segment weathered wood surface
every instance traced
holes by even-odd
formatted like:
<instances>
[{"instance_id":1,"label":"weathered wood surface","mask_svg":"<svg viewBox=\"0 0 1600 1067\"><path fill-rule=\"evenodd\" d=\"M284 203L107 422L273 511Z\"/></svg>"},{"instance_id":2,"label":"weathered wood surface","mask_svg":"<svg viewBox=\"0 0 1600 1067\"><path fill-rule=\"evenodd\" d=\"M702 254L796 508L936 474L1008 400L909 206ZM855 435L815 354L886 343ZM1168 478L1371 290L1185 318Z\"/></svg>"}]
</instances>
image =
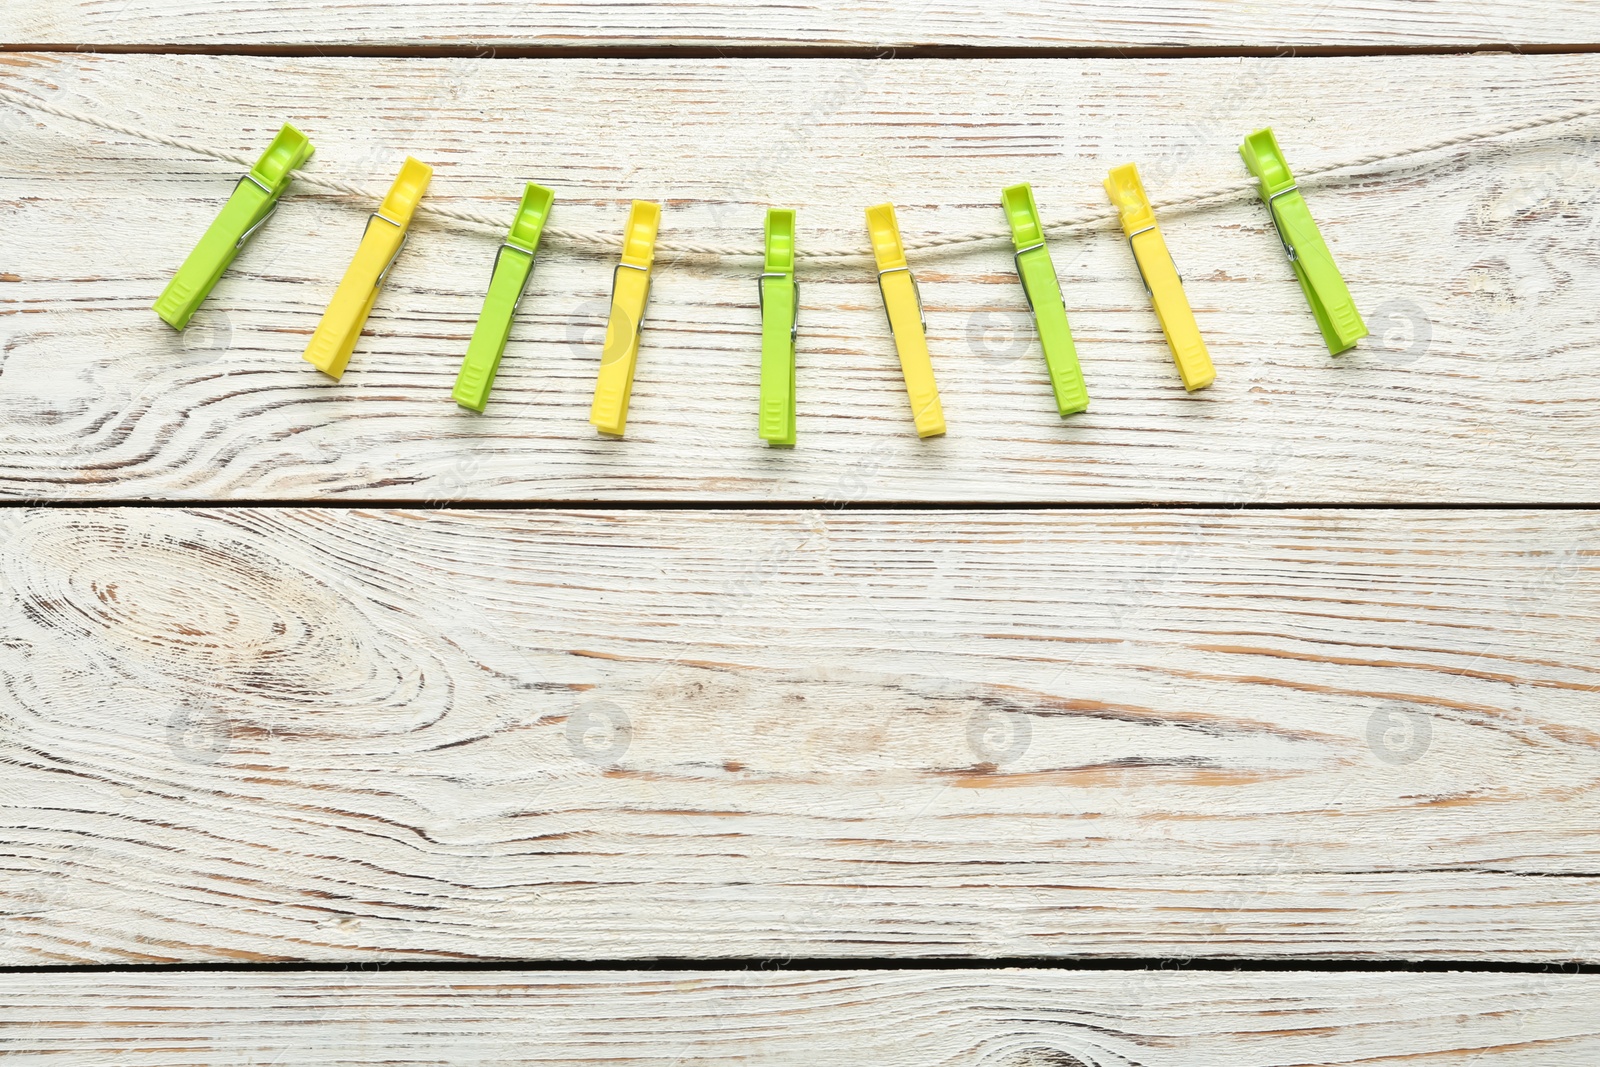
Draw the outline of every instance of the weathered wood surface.
<instances>
[{"instance_id":1,"label":"weathered wood surface","mask_svg":"<svg viewBox=\"0 0 1600 1067\"><path fill-rule=\"evenodd\" d=\"M250 1065L325 1067L348 1064L693 1065L734 1063L898 1067L1215 1067L1352 1064L1380 1067L1589 1067L1600 1058L1600 977L1558 975L973 971L564 973L72 974L0 975L0 1045L9 1063L124 1067Z\"/></svg>"},{"instance_id":2,"label":"weathered wood surface","mask_svg":"<svg viewBox=\"0 0 1600 1067\"><path fill-rule=\"evenodd\" d=\"M141 509L0 511L3 858L0 962L813 956L1180 956L1600 960L1600 765L1595 707L1600 527L1594 514L1301 512L915 513L479 512Z\"/></svg>"},{"instance_id":3,"label":"weathered wood surface","mask_svg":"<svg viewBox=\"0 0 1600 1067\"><path fill-rule=\"evenodd\" d=\"M905 5L816 0L807 3L667 2L625 3L612 0L413 2L402 4L369 0L331 5L274 3L266 0L133 0L109 5L89 0L9 0L0 11L0 40L16 43L169 44L279 47L292 44L592 47L693 45L1018 46L1390 47L1600 42L1600 13L1583 0L1553 0L1547 3L1420 4L1403 0L1248 0L1155 0L1132 7L1107 0L1039 0L1026 4L997 5L979 0L931 0Z\"/></svg>"},{"instance_id":4,"label":"weathered wood surface","mask_svg":"<svg viewBox=\"0 0 1600 1067\"><path fill-rule=\"evenodd\" d=\"M918 442L870 269L806 269L799 363L799 448L769 451L755 437L758 325L752 264L660 259L626 441L599 440L587 421L612 265L550 244L542 252L487 416L457 410L448 394L488 278L495 236L419 223L341 385L325 380L298 357L355 246L370 203L294 194L180 337L147 308L237 179L234 168L0 105L9 147L0 166L0 399L6 414L0 492L13 499L680 500L1590 502L1600 475L1600 372L1597 123L1318 187L1310 201L1376 335L1352 354L1329 358L1260 203L1166 218L1166 231L1220 372L1212 390L1185 397L1121 236L1113 228L1053 242L1094 406L1066 422L1056 417L1006 248L917 261L950 436ZM1000 225L999 187L1026 177L1049 214L1100 208L1106 168L1136 158L1157 197L1242 175L1235 147L1245 132L1271 121L1297 167L1600 100L1600 55L1146 61L338 61L14 54L0 56L0 86L250 154L288 117L313 134L320 168L384 188L408 150L439 165L431 201L510 214L523 178L553 185L561 226L620 231L629 196L665 200L664 238L757 244L765 204L799 206L802 244L859 240L863 206L891 197L908 236Z\"/></svg>"}]
</instances>

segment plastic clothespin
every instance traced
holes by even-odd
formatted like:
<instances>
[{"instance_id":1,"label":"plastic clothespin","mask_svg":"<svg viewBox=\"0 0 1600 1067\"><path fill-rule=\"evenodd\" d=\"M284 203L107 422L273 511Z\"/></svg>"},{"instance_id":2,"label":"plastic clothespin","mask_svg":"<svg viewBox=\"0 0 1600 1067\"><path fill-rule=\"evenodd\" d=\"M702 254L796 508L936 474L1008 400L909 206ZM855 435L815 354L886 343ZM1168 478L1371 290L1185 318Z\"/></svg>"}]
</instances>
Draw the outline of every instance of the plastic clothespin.
<instances>
[{"instance_id":1,"label":"plastic clothespin","mask_svg":"<svg viewBox=\"0 0 1600 1067\"><path fill-rule=\"evenodd\" d=\"M612 300L590 420L599 432L619 436L624 434L639 349L640 335L651 282L650 274L661 211L659 203L635 200L632 204L625 231L621 259L614 270Z\"/></svg>"},{"instance_id":2,"label":"plastic clothespin","mask_svg":"<svg viewBox=\"0 0 1600 1067\"><path fill-rule=\"evenodd\" d=\"M480 412L484 410L508 339L515 313L527 285L543 227L548 218L554 198L552 190L528 182L515 219L506 238L497 251L485 300L451 395L459 405Z\"/></svg>"},{"instance_id":3,"label":"plastic clothespin","mask_svg":"<svg viewBox=\"0 0 1600 1067\"><path fill-rule=\"evenodd\" d=\"M1215 371L1183 289L1181 279L1160 230L1134 164L1130 163L1111 170L1104 184L1112 202L1119 211L1120 221L1186 389L1193 392L1214 382Z\"/></svg>"},{"instance_id":4,"label":"plastic clothespin","mask_svg":"<svg viewBox=\"0 0 1600 1067\"><path fill-rule=\"evenodd\" d=\"M1259 194L1268 207L1279 236L1331 354L1338 354L1354 346L1369 331L1360 317L1350 293L1291 173L1270 127L1249 135L1239 149L1246 165L1260 183Z\"/></svg>"},{"instance_id":5,"label":"plastic clothespin","mask_svg":"<svg viewBox=\"0 0 1600 1067\"><path fill-rule=\"evenodd\" d=\"M795 275L795 210L769 209L766 213L764 270L758 281L762 326L761 370L759 408L759 436L773 446L793 446L796 440L795 363L798 316L798 285Z\"/></svg>"},{"instance_id":6,"label":"plastic clothespin","mask_svg":"<svg viewBox=\"0 0 1600 1067\"><path fill-rule=\"evenodd\" d=\"M1015 248L1014 262L1035 321L1059 413L1062 417L1087 409L1089 399L1071 334L1057 275L1046 244L1042 224L1030 185L1023 182L1003 189L1002 206L1010 224Z\"/></svg>"},{"instance_id":7,"label":"plastic clothespin","mask_svg":"<svg viewBox=\"0 0 1600 1067\"><path fill-rule=\"evenodd\" d=\"M369 219L360 244L302 357L335 380L342 376L383 283L405 243L413 214L431 179L433 168L409 156L377 211Z\"/></svg>"},{"instance_id":8,"label":"plastic clothespin","mask_svg":"<svg viewBox=\"0 0 1600 1067\"><path fill-rule=\"evenodd\" d=\"M893 205L885 203L866 209L867 225L878 272L878 282L898 354L919 437L938 436L947 431L925 335L925 322L919 290L907 263Z\"/></svg>"},{"instance_id":9,"label":"plastic clothespin","mask_svg":"<svg viewBox=\"0 0 1600 1067\"><path fill-rule=\"evenodd\" d=\"M286 123L251 170L239 179L229 199L153 306L158 315L176 330L183 330L247 241L275 213L279 200L291 181L292 172L312 156L314 148L304 134Z\"/></svg>"}]
</instances>

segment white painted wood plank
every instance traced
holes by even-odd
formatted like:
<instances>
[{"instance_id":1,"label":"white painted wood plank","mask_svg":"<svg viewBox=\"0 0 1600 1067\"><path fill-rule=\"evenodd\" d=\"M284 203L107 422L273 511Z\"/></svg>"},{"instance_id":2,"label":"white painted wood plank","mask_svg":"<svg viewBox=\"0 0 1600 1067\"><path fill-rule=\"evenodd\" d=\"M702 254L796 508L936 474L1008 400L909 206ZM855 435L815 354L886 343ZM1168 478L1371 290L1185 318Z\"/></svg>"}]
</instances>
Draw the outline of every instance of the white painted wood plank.
<instances>
[{"instance_id":1,"label":"white painted wood plank","mask_svg":"<svg viewBox=\"0 0 1600 1067\"><path fill-rule=\"evenodd\" d=\"M542 252L487 415L458 410L448 396L488 278L495 237L419 223L342 384L323 379L299 355L356 244L369 204L294 195L181 337L147 309L237 179L227 166L3 108L13 146L0 179L3 243L0 492L17 499L643 499L1087 501L1590 501L1600 469L1600 367L1593 295L1600 287L1596 123L1528 144L1494 147L1316 189L1310 201L1376 335L1353 353L1330 358L1259 202L1166 218L1166 231L1220 372L1214 388L1185 396L1122 239L1113 229L1053 242L1093 402L1087 415L1057 418L1007 250L916 260L950 435L918 442L870 268L805 269L799 364L799 448L770 451L756 437L758 324L752 263L660 259L626 440L600 440L587 421L613 264L550 244ZM633 62L335 61L12 55L0 62L0 84L243 152L256 152L285 117L303 124L320 146L319 166L384 188L407 150L436 162L435 202L509 213L524 177L554 186L561 226L620 231L630 195L664 199L667 238L757 244L766 203L799 205L802 244L859 241L862 206L892 197L909 236L998 225L1000 186L1027 177L1049 213L1098 208L1107 166L1137 158L1156 197L1237 178L1239 136L1269 120L1300 167L1597 100L1600 56L1181 61Z\"/></svg>"},{"instance_id":2,"label":"white painted wood plank","mask_svg":"<svg viewBox=\"0 0 1600 1067\"><path fill-rule=\"evenodd\" d=\"M965 46L1217 47L1438 46L1600 42L1600 13L1582 0L1555 0L1537 5L1502 3L1417 3L1404 0L1247 0L1154 0L1133 7L1108 1L1052 0L1003 5L971 0L926 0L908 5L865 4L848 0L813 0L803 3L626 3L609 0L417 2L278 3L254 0L135 0L111 5L86 0L10 0L0 12L0 40L19 43L169 44L277 47L298 44L516 47L849 45L890 48L922 45Z\"/></svg>"},{"instance_id":3,"label":"white painted wood plank","mask_svg":"<svg viewBox=\"0 0 1600 1067\"><path fill-rule=\"evenodd\" d=\"M973 971L949 972L707 972L7 974L0 977L0 1043L10 1063L123 1067L246 1064L317 1067L348 1064L563 1064L664 1065L729 1064L1034 1067L1231 1067L1361 1063L1375 1067L1428 1064L1516 1067L1589 1067L1600 1055L1600 1025L1594 1011L1600 980L1593 975Z\"/></svg>"},{"instance_id":4,"label":"white painted wood plank","mask_svg":"<svg viewBox=\"0 0 1600 1067\"><path fill-rule=\"evenodd\" d=\"M1595 711L1600 522L1595 513L1171 512L912 513L175 511L150 508L0 512L3 845L0 962L825 956L1156 956L1594 960L1600 957L1600 758Z\"/></svg>"}]
</instances>

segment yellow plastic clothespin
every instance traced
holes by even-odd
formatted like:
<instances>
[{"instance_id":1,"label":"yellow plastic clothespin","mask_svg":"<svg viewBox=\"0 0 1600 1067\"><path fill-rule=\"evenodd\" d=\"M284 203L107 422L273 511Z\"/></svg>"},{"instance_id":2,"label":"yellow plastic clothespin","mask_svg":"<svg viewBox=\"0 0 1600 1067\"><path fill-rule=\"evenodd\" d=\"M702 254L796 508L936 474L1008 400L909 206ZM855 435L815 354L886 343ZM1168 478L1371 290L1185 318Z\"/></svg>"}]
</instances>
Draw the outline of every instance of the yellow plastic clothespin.
<instances>
[{"instance_id":1,"label":"yellow plastic clothespin","mask_svg":"<svg viewBox=\"0 0 1600 1067\"><path fill-rule=\"evenodd\" d=\"M1215 372L1176 267L1165 242L1135 165L1130 163L1111 170L1104 186L1116 208L1140 273L1186 389L1191 392L1213 384Z\"/></svg>"},{"instance_id":2,"label":"yellow plastic clothespin","mask_svg":"<svg viewBox=\"0 0 1600 1067\"><path fill-rule=\"evenodd\" d=\"M878 282L899 357L918 435L923 438L945 434L946 426L926 340L925 323L919 289L907 263L893 205L886 202L866 209L867 225L878 272Z\"/></svg>"},{"instance_id":3,"label":"yellow plastic clothespin","mask_svg":"<svg viewBox=\"0 0 1600 1067\"><path fill-rule=\"evenodd\" d=\"M639 348L640 335L650 288L652 264L661 211L659 203L633 200L625 231L622 256L614 271L611 307L591 411L590 421L599 432L619 436L624 434Z\"/></svg>"},{"instance_id":4,"label":"yellow plastic clothespin","mask_svg":"<svg viewBox=\"0 0 1600 1067\"><path fill-rule=\"evenodd\" d=\"M369 219L362 240L302 357L336 380L342 376L383 283L406 241L414 212L431 179L433 168L409 156L378 210Z\"/></svg>"}]
</instances>

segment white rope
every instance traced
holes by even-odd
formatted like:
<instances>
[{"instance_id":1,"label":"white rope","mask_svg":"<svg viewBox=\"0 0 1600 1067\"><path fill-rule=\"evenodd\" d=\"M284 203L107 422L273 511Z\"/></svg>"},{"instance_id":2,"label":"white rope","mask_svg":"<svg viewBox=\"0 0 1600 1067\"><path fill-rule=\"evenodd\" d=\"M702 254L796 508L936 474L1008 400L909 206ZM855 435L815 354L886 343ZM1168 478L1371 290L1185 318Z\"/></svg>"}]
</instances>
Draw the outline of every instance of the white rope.
<instances>
[{"instance_id":1,"label":"white rope","mask_svg":"<svg viewBox=\"0 0 1600 1067\"><path fill-rule=\"evenodd\" d=\"M1481 128L1405 149L1377 153L1297 171L1297 183L1305 185L1334 174L1380 164L1393 164L1442 150L1600 116L1600 106L1588 106L1510 124ZM255 161L246 157L37 100L0 87L0 99L26 110L48 114L249 169ZM1258 186L1254 178L1242 178L1181 196L1152 202L1156 210L1174 213L1251 196ZM1010 240L1009 229L991 228L905 241L907 251L938 252L956 251L972 245ZM621 235L546 226L543 236L572 248L607 254L621 253ZM296 181L311 187L368 201L381 200L386 193L314 170L316 159L296 172ZM657 254L697 257L761 259L765 253L760 247L687 244L668 239L657 243ZM509 225L506 218L422 202L418 214L486 228L497 234ZM1057 234L1083 231L1110 225L1116 221L1116 211L1108 209L1043 220L1046 233ZM871 260L871 248L864 243L850 246L802 247L797 254L805 260Z\"/></svg>"}]
</instances>

